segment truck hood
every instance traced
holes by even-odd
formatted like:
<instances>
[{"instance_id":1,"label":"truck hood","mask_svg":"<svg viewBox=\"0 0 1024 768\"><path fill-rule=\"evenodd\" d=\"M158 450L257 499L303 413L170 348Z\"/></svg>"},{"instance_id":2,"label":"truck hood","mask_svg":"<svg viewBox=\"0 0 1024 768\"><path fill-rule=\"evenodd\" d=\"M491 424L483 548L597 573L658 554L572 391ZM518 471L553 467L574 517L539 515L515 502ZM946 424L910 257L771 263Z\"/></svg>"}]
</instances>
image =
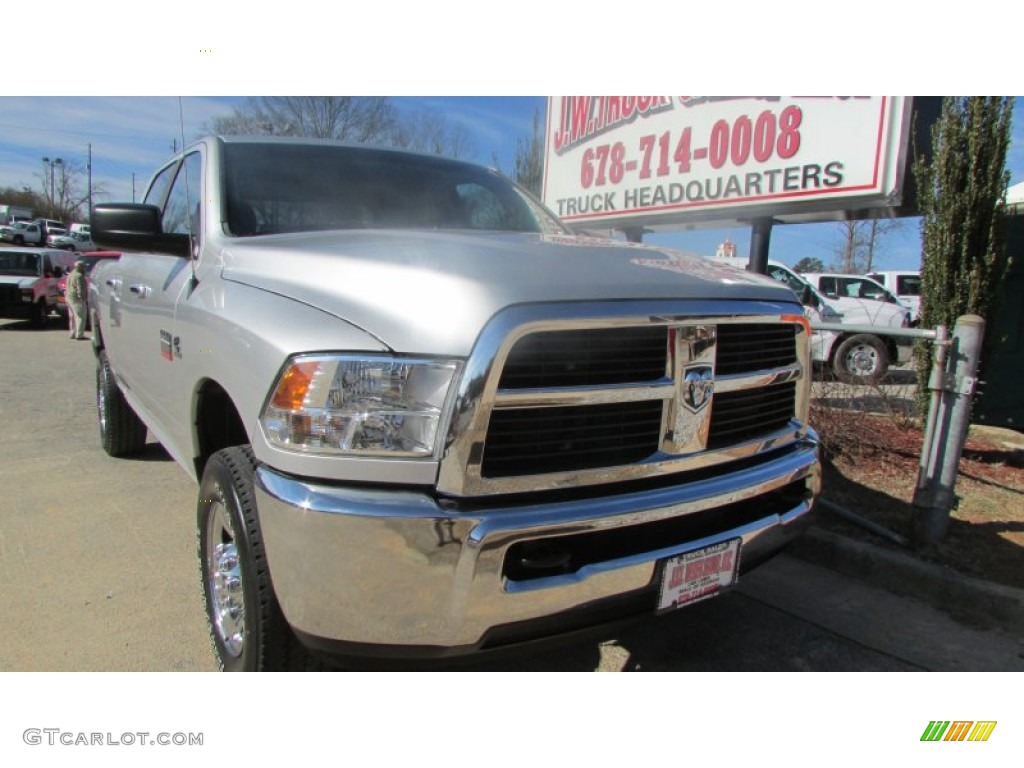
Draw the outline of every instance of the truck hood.
<instances>
[{"instance_id":1,"label":"truck hood","mask_svg":"<svg viewBox=\"0 0 1024 768\"><path fill-rule=\"evenodd\" d=\"M0 274L0 285L14 285L22 287L29 287L35 282L40 279L38 276L29 276L7 275Z\"/></svg>"},{"instance_id":2,"label":"truck hood","mask_svg":"<svg viewBox=\"0 0 1024 768\"><path fill-rule=\"evenodd\" d=\"M745 299L793 305L794 293L774 281L678 251L593 238L541 234L384 231L360 231L263 236L230 242L222 251L224 279L270 291L319 308L369 332L395 351L467 356L483 325L498 311L512 305L545 302L656 299Z\"/></svg>"}]
</instances>

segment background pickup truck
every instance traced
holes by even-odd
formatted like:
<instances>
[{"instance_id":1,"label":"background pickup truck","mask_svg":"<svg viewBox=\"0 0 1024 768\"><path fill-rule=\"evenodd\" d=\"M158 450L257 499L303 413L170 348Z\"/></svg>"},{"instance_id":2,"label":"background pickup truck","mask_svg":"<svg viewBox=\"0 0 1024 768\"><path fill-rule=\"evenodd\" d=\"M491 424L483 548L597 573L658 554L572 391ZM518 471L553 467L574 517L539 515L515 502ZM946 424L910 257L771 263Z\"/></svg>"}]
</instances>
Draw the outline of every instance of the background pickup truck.
<instances>
[{"instance_id":1,"label":"background pickup truck","mask_svg":"<svg viewBox=\"0 0 1024 768\"><path fill-rule=\"evenodd\" d=\"M97 265L91 284L100 437L107 453L126 456L143 448L148 429L197 483L198 554L213 648L224 670L293 669L375 656L410 660L478 653L666 611L712 596L779 549L809 522L821 480L816 435L807 423L811 366L809 326L792 292L772 281L669 251L571 236L540 203L494 171L435 157L309 141L212 137L197 142L156 171L142 204L98 205L90 218L96 244L123 252L121 259Z\"/></svg>"}]
</instances>

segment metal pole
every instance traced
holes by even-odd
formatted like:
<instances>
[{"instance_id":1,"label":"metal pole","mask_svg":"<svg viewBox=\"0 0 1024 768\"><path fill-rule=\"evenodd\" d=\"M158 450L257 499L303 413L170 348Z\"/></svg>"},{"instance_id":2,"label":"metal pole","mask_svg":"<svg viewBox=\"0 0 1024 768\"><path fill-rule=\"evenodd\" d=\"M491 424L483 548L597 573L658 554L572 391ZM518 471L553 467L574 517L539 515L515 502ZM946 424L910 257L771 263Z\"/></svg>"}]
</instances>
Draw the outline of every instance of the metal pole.
<instances>
[{"instance_id":1,"label":"metal pole","mask_svg":"<svg viewBox=\"0 0 1024 768\"><path fill-rule=\"evenodd\" d=\"M773 222L772 218L760 218L753 221L752 228L749 263L750 271L762 274L767 274L768 259L771 233Z\"/></svg>"},{"instance_id":2,"label":"metal pole","mask_svg":"<svg viewBox=\"0 0 1024 768\"><path fill-rule=\"evenodd\" d=\"M929 468L914 497L914 535L916 546L923 547L938 543L947 534L950 523L950 513L957 503L954 489L960 457L968 429L985 324L984 319L974 314L958 318L955 326L945 373L942 377L940 409L932 436L932 445L926 447L929 457Z\"/></svg>"},{"instance_id":3,"label":"metal pole","mask_svg":"<svg viewBox=\"0 0 1024 768\"><path fill-rule=\"evenodd\" d=\"M622 229L622 230L626 237L628 243L642 243L645 230L642 226L635 226L633 227L627 227Z\"/></svg>"},{"instance_id":4,"label":"metal pole","mask_svg":"<svg viewBox=\"0 0 1024 768\"><path fill-rule=\"evenodd\" d=\"M915 504L919 494L925 494L930 481L934 476L934 462L935 456L934 433L941 406L941 398L944 387L945 368L949 344L949 332L947 326L941 325L936 328L935 347L933 357L933 363L928 384L931 393L923 439L919 467L919 474L915 494Z\"/></svg>"}]
</instances>

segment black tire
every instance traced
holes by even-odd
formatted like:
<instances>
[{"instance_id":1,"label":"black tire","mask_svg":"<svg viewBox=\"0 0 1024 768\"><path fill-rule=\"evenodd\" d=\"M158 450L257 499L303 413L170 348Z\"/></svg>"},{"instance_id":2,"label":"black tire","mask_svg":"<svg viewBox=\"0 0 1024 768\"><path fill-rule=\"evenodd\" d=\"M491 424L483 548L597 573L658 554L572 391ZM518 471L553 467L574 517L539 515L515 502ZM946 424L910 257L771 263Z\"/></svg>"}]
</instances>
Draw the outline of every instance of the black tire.
<instances>
[{"instance_id":1,"label":"black tire","mask_svg":"<svg viewBox=\"0 0 1024 768\"><path fill-rule=\"evenodd\" d=\"M45 299L41 299L32 306L31 321L32 325L37 328L43 328L46 326L48 315L48 309L46 305Z\"/></svg>"},{"instance_id":2,"label":"black tire","mask_svg":"<svg viewBox=\"0 0 1024 768\"><path fill-rule=\"evenodd\" d=\"M845 383L858 384L877 384L887 373L890 361L890 355L884 342L877 337L869 334L856 334L843 340L835 351L833 365L837 378Z\"/></svg>"},{"instance_id":3,"label":"black tire","mask_svg":"<svg viewBox=\"0 0 1024 768\"><path fill-rule=\"evenodd\" d=\"M13 236L13 241L14 245L19 246L23 246L25 241L24 242L24 237L20 235Z\"/></svg>"},{"instance_id":4,"label":"black tire","mask_svg":"<svg viewBox=\"0 0 1024 768\"><path fill-rule=\"evenodd\" d=\"M214 453L206 464L200 485L197 507L197 543L206 615L212 645L219 668L223 671L310 671L319 669L320 665L299 642L285 620L275 596L263 545L253 486L255 463L250 446L233 446Z\"/></svg>"},{"instance_id":5,"label":"black tire","mask_svg":"<svg viewBox=\"0 0 1024 768\"><path fill-rule=\"evenodd\" d=\"M131 455L139 452L144 448L146 441L146 427L126 401L117 384L105 351L100 351L97 360L96 388L97 392L97 413L102 447L108 455L116 457Z\"/></svg>"}]
</instances>

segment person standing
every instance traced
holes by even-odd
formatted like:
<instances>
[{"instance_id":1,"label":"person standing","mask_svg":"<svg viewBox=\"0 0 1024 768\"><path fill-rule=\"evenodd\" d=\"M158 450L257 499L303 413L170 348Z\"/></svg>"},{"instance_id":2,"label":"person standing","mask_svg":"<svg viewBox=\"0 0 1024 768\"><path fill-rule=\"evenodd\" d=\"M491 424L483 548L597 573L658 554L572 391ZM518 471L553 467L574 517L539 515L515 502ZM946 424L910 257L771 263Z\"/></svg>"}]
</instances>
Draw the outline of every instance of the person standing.
<instances>
[{"instance_id":1,"label":"person standing","mask_svg":"<svg viewBox=\"0 0 1024 768\"><path fill-rule=\"evenodd\" d=\"M68 277L66 284L66 298L68 310L70 337L76 339L84 339L86 304L85 261L79 260Z\"/></svg>"}]
</instances>

